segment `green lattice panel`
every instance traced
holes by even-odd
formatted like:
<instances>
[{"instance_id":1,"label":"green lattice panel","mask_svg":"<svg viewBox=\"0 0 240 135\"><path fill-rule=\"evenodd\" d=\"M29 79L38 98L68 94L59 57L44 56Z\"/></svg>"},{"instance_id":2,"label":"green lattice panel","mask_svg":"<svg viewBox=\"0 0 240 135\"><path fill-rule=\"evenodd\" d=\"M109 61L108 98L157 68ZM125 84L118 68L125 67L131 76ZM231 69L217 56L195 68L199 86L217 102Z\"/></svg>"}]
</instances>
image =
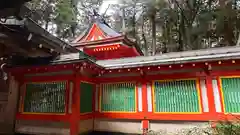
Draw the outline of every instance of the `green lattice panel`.
<instances>
[{"instance_id":1,"label":"green lattice panel","mask_svg":"<svg viewBox=\"0 0 240 135\"><path fill-rule=\"evenodd\" d=\"M37 113L64 113L65 111L65 96L66 86L66 82L45 82L47 83L42 82L40 83L27 83L26 86L26 91L24 101L24 106L23 110L24 112Z\"/></svg>"},{"instance_id":2,"label":"green lattice panel","mask_svg":"<svg viewBox=\"0 0 240 135\"><path fill-rule=\"evenodd\" d=\"M225 107L224 109L226 113L240 113L240 78L223 78L221 79L222 87L222 91L224 99L224 107Z\"/></svg>"},{"instance_id":3,"label":"green lattice panel","mask_svg":"<svg viewBox=\"0 0 240 135\"><path fill-rule=\"evenodd\" d=\"M174 81L155 81L154 84L154 90L155 108L155 112L200 112L197 84L196 85L196 80L178 80Z\"/></svg>"},{"instance_id":4,"label":"green lattice panel","mask_svg":"<svg viewBox=\"0 0 240 135\"><path fill-rule=\"evenodd\" d=\"M136 96L135 83L116 83L114 84L102 84L101 87L101 111L108 112L135 112L136 110L136 102L135 100Z\"/></svg>"},{"instance_id":5,"label":"green lattice panel","mask_svg":"<svg viewBox=\"0 0 240 135\"><path fill-rule=\"evenodd\" d=\"M93 101L93 95L94 89L94 85L90 83L81 82L80 85L80 113L88 113L93 111L93 105L92 107Z\"/></svg>"}]
</instances>

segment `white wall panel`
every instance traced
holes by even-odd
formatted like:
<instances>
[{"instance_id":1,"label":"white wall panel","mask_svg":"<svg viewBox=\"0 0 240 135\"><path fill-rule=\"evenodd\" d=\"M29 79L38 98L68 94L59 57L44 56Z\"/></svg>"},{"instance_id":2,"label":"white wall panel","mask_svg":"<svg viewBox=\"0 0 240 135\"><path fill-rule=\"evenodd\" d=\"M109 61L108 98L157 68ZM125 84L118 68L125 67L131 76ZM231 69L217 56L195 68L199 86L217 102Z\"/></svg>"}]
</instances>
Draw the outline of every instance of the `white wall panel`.
<instances>
[{"instance_id":1,"label":"white wall panel","mask_svg":"<svg viewBox=\"0 0 240 135\"><path fill-rule=\"evenodd\" d=\"M202 96L203 110L203 112L209 112L208 100L207 91L206 84L206 80L205 79L201 79L200 81L200 85Z\"/></svg>"},{"instance_id":2,"label":"white wall panel","mask_svg":"<svg viewBox=\"0 0 240 135\"><path fill-rule=\"evenodd\" d=\"M213 79L212 81L214 96L214 100L216 111L217 112L222 112L221 103L220 99L220 95L218 86L217 79Z\"/></svg>"}]
</instances>

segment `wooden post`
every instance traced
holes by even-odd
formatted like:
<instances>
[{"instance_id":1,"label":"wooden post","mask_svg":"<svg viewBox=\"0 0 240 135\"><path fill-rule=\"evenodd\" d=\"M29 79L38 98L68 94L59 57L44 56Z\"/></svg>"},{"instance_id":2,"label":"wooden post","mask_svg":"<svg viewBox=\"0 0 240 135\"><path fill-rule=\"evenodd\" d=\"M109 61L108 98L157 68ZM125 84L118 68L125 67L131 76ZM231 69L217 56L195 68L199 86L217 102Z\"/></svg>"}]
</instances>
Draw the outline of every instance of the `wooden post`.
<instances>
[{"instance_id":1,"label":"wooden post","mask_svg":"<svg viewBox=\"0 0 240 135\"><path fill-rule=\"evenodd\" d=\"M215 116L216 114L216 110L215 106L214 95L212 81L212 76L208 74L206 76L206 81L207 93L208 101L209 111L210 115Z\"/></svg>"},{"instance_id":2,"label":"wooden post","mask_svg":"<svg viewBox=\"0 0 240 135\"><path fill-rule=\"evenodd\" d=\"M144 117L142 121L142 123L143 135L147 135L146 134L148 131L149 126L148 113L147 94L147 82L144 78L141 82L142 82L142 99L143 117Z\"/></svg>"},{"instance_id":3,"label":"wooden post","mask_svg":"<svg viewBox=\"0 0 240 135\"><path fill-rule=\"evenodd\" d=\"M72 95L73 98L71 99L73 100L72 103L72 113L70 117L70 135L78 135L79 131L79 123L80 107L80 85L78 79L78 74L79 73L75 72L74 83L74 87Z\"/></svg>"}]
</instances>

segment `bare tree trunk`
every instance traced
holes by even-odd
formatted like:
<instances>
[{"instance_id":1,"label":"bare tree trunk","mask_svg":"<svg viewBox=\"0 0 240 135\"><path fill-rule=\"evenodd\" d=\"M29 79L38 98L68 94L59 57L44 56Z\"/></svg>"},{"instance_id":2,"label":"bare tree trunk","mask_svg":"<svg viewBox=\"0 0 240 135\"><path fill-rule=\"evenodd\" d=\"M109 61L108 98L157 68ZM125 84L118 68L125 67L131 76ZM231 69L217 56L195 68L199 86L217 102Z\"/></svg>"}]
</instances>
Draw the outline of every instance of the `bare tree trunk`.
<instances>
[{"instance_id":1,"label":"bare tree trunk","mask_svg":"<svg viewBox=\"0 0 240 135\"><path fill-rule=\"evenodd\" d=\"M186 44L184 50L185 52L186 48L188 50L193 48L195 46L193 45L192 44L192 39L190 38L192 38L190 34L191 28L192 27L187 27L185 28L186 40Z\"/></svg>"},{"instance_id":2,"label":"bare tree trunk","mask_svg":"<svg viewBox=\"0 0 240 135\"><path fill-rule=\"evenodd\" d=\"M136 24L136 1L134 1L133 8L133 12L132 23L133 31L133 35L136 41L137 37Z\"/></svg>"},{"instance_id":3,"label":"bare tree trunk","mask_svg":"<svg viewBox=\"0 0 240 135\"><path fill-rule=\"evenodd\" d=\"M125 23L126 25L125 18L125 10L126 9L122 8L122 30L121 30L124 35L125 33L126 26Z\"/></svg>"},{"instance_id":4,"label":"bare tree trunk","mask_svg":"<svg viewBox=\"0 0 240 135\"><path fill-rule=\"evenodd\" d=\"M234 24L234 18L231 16L225 16L224 19L225 19L223 23L224 23L224 30L223 32L224 36L224 40L227 44L227 46L231 46L235 45L234 40L234 27L233 22ZM231 1L227 2L226 0L219 0L219 3L221 10L226 10L224 11L228 14L233 14L233 11L232 6L233 2Z\"/></svg>"},{"instance_id":5,"label":"bare tree trunk","mask_svg":"<svg viewBox=\"0 0 240 135\"><path fill-rule=\"evenodd\" d=\"M240 31L239 34L236 46L240 46Z\"/></svg>"},{"instance_id":6,"label":"bare tree trunk","mask_svg":"<svg viewBox=\"0 0 240 135\"><path fill-rule=\"evenodd\" d=\"M155 13L151 16L152 30L152 55L155 55L156 51L156 26L155 17Z\"/></svg>"},{"instance_id":7,"label":"bare tree trunk","mask_svg":"<svg viewBox=\"0 0 240 135\"><path fill-rule=\"evenodd\" d=\"M186 38L185 37L185 27L184 23L185 25L184 20L182 14L182 12L179 16L180 21L179 24L179 44L178 51L183 51L184 49L184 43L186 42L184 42Z\"/></svg>"},{"instance_id":8,"label":"bare tree trunk","mask_svg":"<svg viewBox=\"0 0 240 135\"><path fill-rule=\"evenodd\" d=\"M142 34L141 32L144 43L144 55L147 56L148 56L148 49L147 42L144 31L145 18L143 14L142 23L142 29L141 27L142 31Z\"/></svg>"}]
</instances>

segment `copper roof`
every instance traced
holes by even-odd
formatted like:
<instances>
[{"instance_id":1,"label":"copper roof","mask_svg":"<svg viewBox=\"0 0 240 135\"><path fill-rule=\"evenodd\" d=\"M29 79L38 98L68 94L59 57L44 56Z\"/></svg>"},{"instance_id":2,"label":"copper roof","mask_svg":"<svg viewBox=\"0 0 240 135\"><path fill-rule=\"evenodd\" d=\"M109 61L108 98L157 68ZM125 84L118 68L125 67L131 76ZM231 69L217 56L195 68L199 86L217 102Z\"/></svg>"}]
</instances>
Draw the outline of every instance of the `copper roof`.
<instances>
[{"instance_id":1,"label":"copper roof","mask_svg":"<svg viewBox=\"0 0 240 135\"><path fill-rule=\"evenodd\" d=\"M96 61L96 64L101 66L107 69L126 68L132 67L147 66L161 65L170 64L176 64L192 62L203 62L219 60L238 59L240 59L240 47L236 46L234 47L228 47L214 48L208 49L196 50L180 52L173 52L160 55L150 56L142 56L127 58L116 59L108 60L100 60ZM75 55L71 54L71 56L69 55L65 55L60 58L57 62L60 63L73 60L76 61L79 59L77 54Z\"/></svg>"},{"instance_id":2,"label":"copper roof","mask_svg":"<svg viewBox=\"0 0 240 135\"><path fill-rule=\"evenodd\" d=\"M115 31L111 28L110 27L110 26L103 21L95 20L97 21L92 22L88 27L88 28L83 31L79 37L76 37L78 38L74 40L73 43L75 43L87 36L87 35L91 29L94 24L96 24L98 28L100 28L103 33L104 33L106 37L117 37L121 36L121 34Z\"/></svg>"},{"instance_id":3,"label":"copper roof","mask_svg":"<svg viewBox=\"0 0 240 135\"><path fill-rule=\"evenodd\" d=\"M239 59L240 59L240 48L239 46L236 46L232 47L225 47L217 48L205 49L188 51L178 52L164 53L166 54L151 56L143 56L128 58L117 59L107 60L100 60L96 62L97 64L109 69L120 68L136 67L143 66L161 65L170 64L176 64L192 62L202 62L218 60Z\"/></svg>"}]
</instances>

